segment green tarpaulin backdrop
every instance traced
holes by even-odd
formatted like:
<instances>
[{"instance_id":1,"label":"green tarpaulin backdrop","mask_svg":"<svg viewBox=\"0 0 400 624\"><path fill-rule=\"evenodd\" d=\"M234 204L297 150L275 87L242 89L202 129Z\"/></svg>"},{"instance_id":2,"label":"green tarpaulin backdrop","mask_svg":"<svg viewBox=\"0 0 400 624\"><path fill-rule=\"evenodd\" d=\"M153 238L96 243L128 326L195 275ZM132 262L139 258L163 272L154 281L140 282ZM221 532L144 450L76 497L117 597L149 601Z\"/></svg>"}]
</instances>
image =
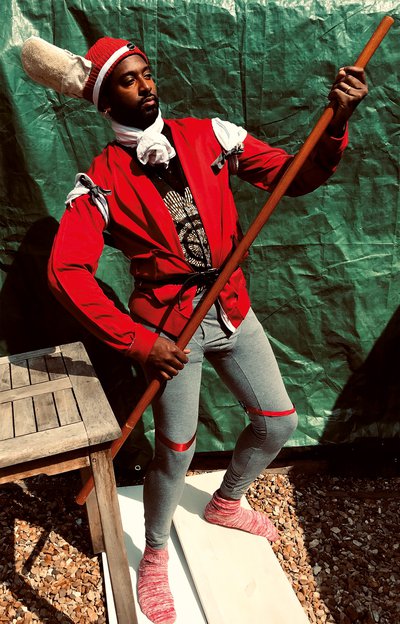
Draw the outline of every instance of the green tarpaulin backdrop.
<instances>
[{"instance_id":1,"label":"green tarpaulin backdrop","mask_svg":"<svg viewBox=\"0 0 400 624\"><path fill-rule=\"evenodd\" d=\"M400 380L399 245L399 23L400 3L387 1L367 2L340 0L146 0L1 0L0 115L2 168L0 183L2 288L0 338L2 353L18 352L80 339L84 341L118 418L123 420L143 389L143 377L129 362L92 338L54 301L47 288L45 270L51 244L76 172L85 170L95 155L112 136L106 121L86 101L70 100L29 81L20 65L21 42L34 34L81 55L101 35L128 38L144 48L151 59L165 116L218 116L243 125L257 137L296 153L327 103L326 96L338 66L352 64L384 14L391 14L397 21L368 67L370 93L351 120L350 146L334 178L309 196L283 200L254 245L246 267L254 308L268 333L292 399L300 415L300 426L288 445L304 446L335 442L350 442L360 438L392 438L399 435ZM245 421L245 415L210 369L205 369L197 451L230 450ZM126 259L114 249L106 246L97 277L109 296L124 308L132 287ZM267 198L246 184L233 182L244 230ZM149 457L153 425L148 413L131 440L134 462L142 466Z\"/></svg>"}]
</instances>

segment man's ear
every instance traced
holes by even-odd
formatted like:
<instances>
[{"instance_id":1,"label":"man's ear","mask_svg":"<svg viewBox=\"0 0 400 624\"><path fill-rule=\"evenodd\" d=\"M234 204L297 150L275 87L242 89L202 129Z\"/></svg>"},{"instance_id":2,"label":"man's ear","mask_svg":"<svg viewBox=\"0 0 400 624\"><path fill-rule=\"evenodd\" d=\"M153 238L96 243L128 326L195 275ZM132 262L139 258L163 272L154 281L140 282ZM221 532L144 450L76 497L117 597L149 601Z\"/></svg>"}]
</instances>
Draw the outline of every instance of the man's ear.
<instances>
[{"instance_id":1,"label":"man's ear","mask_svg":"<svg viewBox=\"0 0 400 624\"><path fill-rule=\"evenodd\" d=\"M100 96L98 108L100 112L105 112L109 109L111 109L111 105L109 99L107 95L108 94L103 91Z\"/></svg>"}]
</instances>

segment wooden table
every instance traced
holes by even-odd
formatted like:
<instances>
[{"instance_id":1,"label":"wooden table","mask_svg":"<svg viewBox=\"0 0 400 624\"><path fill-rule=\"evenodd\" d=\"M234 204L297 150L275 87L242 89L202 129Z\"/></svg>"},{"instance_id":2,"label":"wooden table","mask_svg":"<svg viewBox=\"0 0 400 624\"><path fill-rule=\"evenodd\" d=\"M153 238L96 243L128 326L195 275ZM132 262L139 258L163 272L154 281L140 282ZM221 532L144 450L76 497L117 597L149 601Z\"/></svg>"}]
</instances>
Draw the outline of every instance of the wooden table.
<instances>
[{"instance_id":1,"label":"wooden table","mask_svg":"<svg viewBox=\"0 0 400 624\"><path fill-rule=\"evenodd\" d=\"M40 474L54 475L79 468L85 481L92 472L95 486L86 503L94 553L106 552L117 615L119 624L137 624L132 587L125 547L110 448L112 441L120 437L121 431L94 371L83 345L79 342L0 358L0 484Z\"/></svg>"}]
</instances>

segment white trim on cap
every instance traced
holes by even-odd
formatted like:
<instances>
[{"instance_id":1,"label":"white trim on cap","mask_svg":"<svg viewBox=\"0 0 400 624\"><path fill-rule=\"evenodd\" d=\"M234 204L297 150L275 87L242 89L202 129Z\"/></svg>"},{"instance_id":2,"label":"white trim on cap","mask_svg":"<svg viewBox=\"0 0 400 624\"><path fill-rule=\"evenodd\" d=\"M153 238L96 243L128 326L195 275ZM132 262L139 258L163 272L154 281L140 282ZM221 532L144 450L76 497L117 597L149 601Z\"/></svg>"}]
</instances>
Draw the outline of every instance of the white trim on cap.
<instances>
[{"instance_id":1,"label":"white trim on cap","mask_svg":"<svg viewBox=\"0 0 400 624\"><path fill-rule=\"evenodd\" d=\"M101 69L97 77L93 90L93 101L97 109L98 107L98 102L100 91L104 78L106 74L110 68L121 56L127 52L132 50L132 46L125 45L124 46L115 51L104 64Z\"/></svg>"}]
</instances>

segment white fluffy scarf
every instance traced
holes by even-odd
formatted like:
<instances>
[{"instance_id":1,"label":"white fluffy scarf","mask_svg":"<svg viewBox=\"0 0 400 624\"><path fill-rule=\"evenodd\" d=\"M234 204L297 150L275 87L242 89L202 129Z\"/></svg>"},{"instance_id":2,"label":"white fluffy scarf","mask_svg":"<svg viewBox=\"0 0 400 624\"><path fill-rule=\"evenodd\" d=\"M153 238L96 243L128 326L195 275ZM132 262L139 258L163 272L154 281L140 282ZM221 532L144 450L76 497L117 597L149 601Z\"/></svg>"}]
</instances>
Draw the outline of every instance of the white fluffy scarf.
<instances>
[{"instance_id":1,"label":"white fluffy scarf","mask_svg":"<svg viewBox=\"0 0 400 624\"><path fill-rule=\"evenodd\" d=\"M111 125L116 137L116 140L121 144L128 147L136 148L138 160L143 164L157 165L162 164L167 168L169 161L177 154L168 140L161 132L164 125L160 110L154 123L144 130L133 127L122 125L112 119Z\"/></svg>"}]
</instances>

